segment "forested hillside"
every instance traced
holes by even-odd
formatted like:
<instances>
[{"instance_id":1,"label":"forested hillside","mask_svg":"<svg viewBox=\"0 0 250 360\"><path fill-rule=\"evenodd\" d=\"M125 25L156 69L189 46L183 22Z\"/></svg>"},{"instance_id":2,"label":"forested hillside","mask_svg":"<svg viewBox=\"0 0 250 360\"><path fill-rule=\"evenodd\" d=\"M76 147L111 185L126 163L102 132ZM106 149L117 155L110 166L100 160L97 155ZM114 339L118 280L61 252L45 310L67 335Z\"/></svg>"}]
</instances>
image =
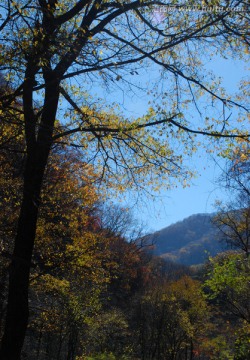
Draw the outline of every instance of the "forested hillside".
<instances>
[{"instance_id":1,"label":"forested hillside","mask_svg":"<svg viewBox=\"0 0 250 360\"><path fill-rule=\"evenodd\" d=\"M212 221L215 214L197 214L180 221L150 235L150 239L154 244L154 248L153 252L155 255L160 256L165 259L187 265L191 265L204 263L208 258L210 256L214 256L223 251L227 248L226 244L220 241L220 234L217 227Z\"/></svg>"}]
</instances>

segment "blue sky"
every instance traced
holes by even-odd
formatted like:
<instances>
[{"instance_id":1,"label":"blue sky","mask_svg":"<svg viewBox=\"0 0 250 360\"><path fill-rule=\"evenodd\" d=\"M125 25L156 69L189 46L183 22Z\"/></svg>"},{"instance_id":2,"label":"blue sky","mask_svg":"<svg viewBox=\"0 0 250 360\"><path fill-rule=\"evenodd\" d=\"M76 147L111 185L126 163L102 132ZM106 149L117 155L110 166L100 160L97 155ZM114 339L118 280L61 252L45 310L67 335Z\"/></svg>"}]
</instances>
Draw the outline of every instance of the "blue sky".
<instances>
[{"instance_id":1,"label":"blue sky","mask_svg":"<svg viewBox=\"0 0 250 360\"><path fill-rule=\"evenodd\" d=\"M180 186L175 189L161 193L160 197L151 202L147 202L147 206L137 211L138 217L145 222L149 230L158 230L183 219L193 214L202 213L211 213L215 211L215 200L220 199L226 201L228 194L218 186L218 178L221 174L224 163L223 159L215 159L199 151L190 161L191 167L196 169L199 175L193 180L189 187L184 189ZM238 61L228 60L217 59L206 66L223 78L223 86L231 92L237 91L240 79L247 74L246 63Z\"/></svg>"},{"instance_id":2,"label":"blue sky","mask_svg":"<svg viewBox=\"0 0 250 360\"><path fill-rule=\"evenodd\" d=\"M204 149L197 152L190 160L190 167L195 170L198 174L189 185L189 187L183 189L180 185L175 189L168 191L163 191L151 201L149 198L141 199L138 206L134 206L133 210L136 217L145 224L145 231L151 231L159 230L171 224L181 220L193 214L202 213L210 213L215 211L214 203L216 199L226 199L226 195L218 186L216 182L221 172L220 167L223 167L223 159L218 159L214 160L211 156L207 155ZM214 60L205 64L207 70L211 70L223 79L222 84L229 92L234 93L238 88L238 84L242 77L246 75L246 63L238 61L215 58ZM148 99L146 95L130 97L124 94L121 87L120 92L117 88L114 92L105 93L105 90L98 90L98 95L111 101L115 99L126 112L126 116L140 116L148 106ZM148 72L147 76L153 80L155 75L153 71L152 75Z\"/></svg>"},{"instance_id":3,"label":"blue sky","mask_svg":"<svg viewBox=\"0 0 250 360\"><path fill-rule=\"evenodd\" d=\"M225 198L226 195L223 192L216 184L216 180L219 176L220 172L215 163L211 160L213 159L205 161L205 167L202 160L193 158L192 162L196 161L196 167L200 174L198 177L193 180L189 187L183 189L180 185L175 189L169 191L161 192L160 196L153 201L146 201L143 209L142 205L137 212L137 215L140 220L144 221L149 231L161 229L171 224L181 220L193 214L200 213L210 213L215 211L214 204L215 200L219 198Z\"/></svg>"}]
</instances>

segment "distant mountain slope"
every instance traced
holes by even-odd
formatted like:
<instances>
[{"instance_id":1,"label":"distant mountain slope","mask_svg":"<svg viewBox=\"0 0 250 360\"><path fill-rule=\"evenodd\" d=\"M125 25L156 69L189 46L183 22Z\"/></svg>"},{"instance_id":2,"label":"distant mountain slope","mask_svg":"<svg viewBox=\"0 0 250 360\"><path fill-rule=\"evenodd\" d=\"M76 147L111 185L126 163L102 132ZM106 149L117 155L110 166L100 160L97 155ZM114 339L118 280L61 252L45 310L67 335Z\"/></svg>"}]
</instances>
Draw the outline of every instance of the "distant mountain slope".
<instances>
[{"instance_id":1,"label":"distant mountain slope","mask_svg":"<svg viewBox=\"0 0 250 360\"><path fill-rule=\"evenodd\" d=\"M154 254L163 258L187 265L191 265L203 263L209 255L213 256L222 251L225 250L225 246L218 241L218 231L211 221L213 214L195 214L181 221L167 227L151 235L153 238L155 245L154 250Z\"/></svg>"}]
</instances>

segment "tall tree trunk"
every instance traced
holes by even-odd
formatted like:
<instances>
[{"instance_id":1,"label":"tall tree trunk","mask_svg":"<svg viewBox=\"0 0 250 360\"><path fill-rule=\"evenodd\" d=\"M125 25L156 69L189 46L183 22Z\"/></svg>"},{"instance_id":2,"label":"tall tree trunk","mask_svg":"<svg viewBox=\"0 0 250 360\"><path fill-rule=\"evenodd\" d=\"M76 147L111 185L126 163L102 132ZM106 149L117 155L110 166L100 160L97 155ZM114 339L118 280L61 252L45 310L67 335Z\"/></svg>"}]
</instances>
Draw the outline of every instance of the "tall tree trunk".
<instances>
[{"instance_id":1,"label":"tall tree trunk","mask_svg":"<svg viewBox=\"0 0 250 360\"><path fill-rule=\"evenodd\" d=\"M12 261L10 268L9 279L9 289L7 311L5 326L5 330L1 345L0 356L0 360L19 360L20 358L28 323L29 311L28 299L29 283L29 278L37 224L39 203L43 178L51 146L54 125L58 103L59 95L59 84L53 83L52 79L48 77L48 85L45 89L44 110L38 132L37 131L36 141L28 138L29 134L34 135L34 131L30 131L31 127L32 116L31 111L33 111L31 103L27 99L28 109L24 109L26 127L27 157L24 178L23 199L19 218ZM30 95L30 88L27 90L28 98Z\"/></svg>"},{"instance_id":2,"label":"tall tree trunk","mask_svg":"<svg viewBox=\"0 0 250 360\"><path fill-rule=\"evenodd\" d=\"M18 229L12 261L10 269L9 280L9 288L7 312L6 320L5 331L2 341L2 348L1 359L5 360L19 359L23 343L28 322L28 317L29 313L28 306L28 298L29 278L32 252L34 243L35 234L38 211L38 208L32 199L31 192L24 197L18 225Z\"/></svg>"}]
</instances>

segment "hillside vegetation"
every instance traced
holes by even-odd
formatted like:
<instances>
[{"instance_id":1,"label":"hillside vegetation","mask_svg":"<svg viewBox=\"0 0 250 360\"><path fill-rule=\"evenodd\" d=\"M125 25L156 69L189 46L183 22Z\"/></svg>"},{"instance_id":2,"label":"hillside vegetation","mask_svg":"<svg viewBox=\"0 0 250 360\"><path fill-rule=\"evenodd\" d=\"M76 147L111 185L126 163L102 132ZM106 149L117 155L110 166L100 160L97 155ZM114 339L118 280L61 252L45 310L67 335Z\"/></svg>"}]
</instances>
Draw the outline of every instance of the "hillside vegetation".
<instances>
[{"instance_id":1,"label":"hillside vegetation","mask_svg":"<svg viewBox=\"0 0 250 360\"><path fill-rule=\"evenodd\" d=\"M154 243L154 254L168 260L187 265L193 265L203 263L207 260L209 256L214 256L226 248L225 244L221 243L217 227L213 223L212 221L214 214L196 214L169 226L151 235Z\"/></svg>"}]
</instances>

